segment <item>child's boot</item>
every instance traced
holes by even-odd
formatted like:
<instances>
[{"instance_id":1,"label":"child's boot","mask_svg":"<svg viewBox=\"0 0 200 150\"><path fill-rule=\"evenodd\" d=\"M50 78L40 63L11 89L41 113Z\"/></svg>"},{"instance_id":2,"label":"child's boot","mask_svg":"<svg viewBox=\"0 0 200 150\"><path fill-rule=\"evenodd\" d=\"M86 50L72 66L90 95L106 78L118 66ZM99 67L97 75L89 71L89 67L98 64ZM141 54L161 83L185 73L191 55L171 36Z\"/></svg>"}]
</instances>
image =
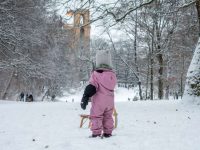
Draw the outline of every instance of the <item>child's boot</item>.
<instances>
[{"instance_id":1,"label":"child's boot","mask_svg":"<svg viewBox=\"0 0 200 150\"><path fill-rule=\"evenodd\" d=\"M94 135L96 134L92 134L92 135L88 137L92 138L101 137L101 135L100 134Z\"/></svg>"},{"instance_id":2,"label":"child's boot","mask_svg":"<svg viewBox=\"0 0 200 150\"><path fill-rule=\"evenodd\" d=\"M104 132L103 137L108 138L112 136L112 134L109 134L105 133Z\"/></svg>"}]
</instances>

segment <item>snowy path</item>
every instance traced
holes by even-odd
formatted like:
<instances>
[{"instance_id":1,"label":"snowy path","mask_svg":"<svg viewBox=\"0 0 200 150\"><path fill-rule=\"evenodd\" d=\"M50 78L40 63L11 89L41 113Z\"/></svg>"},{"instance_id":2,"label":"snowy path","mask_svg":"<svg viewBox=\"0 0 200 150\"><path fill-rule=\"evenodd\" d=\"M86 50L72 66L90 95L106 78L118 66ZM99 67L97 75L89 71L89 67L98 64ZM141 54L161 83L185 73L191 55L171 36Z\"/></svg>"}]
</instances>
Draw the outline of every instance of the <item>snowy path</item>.
<instances>
[{"instance_id":1,"label":"snowy path","mask_svg":"<svg viewBox=\"0 0 200 150\"><path fill-rule=\"evenodd\" d=\"M79 127L80 119L78 115L85 112L81 111L78 103L66 103L62 102L48 103L31 103L9 102L0 101L0 150L45 150L43 149L52 150L200 150L200 106L190 106L185 107L177 101L159 101L137 102L120 102L116 103L119 116L119 122L118 127L113 133L117 135L107 139L91 139L87 137L91 134L88 128L85 127L81 129ZM89 110L89 106L88 108L87 113Z\"/></svg>"}]
</instances>

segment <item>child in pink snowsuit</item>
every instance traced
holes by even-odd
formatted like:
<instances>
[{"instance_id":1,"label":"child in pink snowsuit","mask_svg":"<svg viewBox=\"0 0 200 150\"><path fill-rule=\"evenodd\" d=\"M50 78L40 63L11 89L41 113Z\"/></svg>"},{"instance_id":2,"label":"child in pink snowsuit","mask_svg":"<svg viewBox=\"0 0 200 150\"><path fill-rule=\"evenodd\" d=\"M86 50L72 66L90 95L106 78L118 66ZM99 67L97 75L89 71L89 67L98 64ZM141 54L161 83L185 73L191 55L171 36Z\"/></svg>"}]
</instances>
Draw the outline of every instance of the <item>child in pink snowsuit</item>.
<instances>
[{"instance_id":1,"label":"child in pink snowsuit","mask_svg":"<svg viewBox=\"0 0 200 150\"><path fill-rule=\"evenodd\" d=\"M86 109L86 105L88 104L89 97L92 97L92 106L90 112L90 117L92 125L91 129L92 131L92 137L94 137L101 136L103 131L103 137L108 137L112 136L112 132L114 127L114 123L112 115L113 114L114 104L114 90L117 80L116 76L114 72L111 68L112 64L111 63L111 56L109 52L110 51L106 51L102 50L97 53L96 58L96 68L91 74L91 76L89 80L89 84L85 89L81 103L81 105L82 109Z\"/></svg>"}]
</instances>

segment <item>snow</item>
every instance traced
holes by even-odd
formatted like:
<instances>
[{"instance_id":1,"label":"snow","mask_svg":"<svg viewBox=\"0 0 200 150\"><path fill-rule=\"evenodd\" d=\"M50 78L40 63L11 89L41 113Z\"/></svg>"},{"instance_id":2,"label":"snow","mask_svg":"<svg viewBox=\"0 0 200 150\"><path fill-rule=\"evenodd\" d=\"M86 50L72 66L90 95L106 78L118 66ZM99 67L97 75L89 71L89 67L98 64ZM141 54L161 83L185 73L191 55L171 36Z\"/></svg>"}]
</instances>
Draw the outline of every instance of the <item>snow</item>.
<instances>
[{"instance_id":1,"label":"snow","mask_svg":"<svg viewBox=\"0 0 200 150\"><path fill-rule=\"evenodd\" d=\"M200 56L200 38L199 38L196 48L194 52L194 53L190 66L188 70L187 77L189 77L194 76L197 72L198 74L198 72L200 68L199 69L200 65L200 60L199 62Z\"/></svg>"},{"instance_id":2,"label":"snow","mask_svg":"<svg viewBox=\"0 0 200 150\"><path fill-rule=\"evenodd\" d=\"M6 101L0 101L0 150L42 150L46 149L51 150L102 150L109 150L113 149L118 150L180 150L199 150L200 132L200 128L199 124L200 120L200 105L188 105L182 104L182 100L165 100L143 101L128 101L127 98L133 96L132 91L120 88L116 90L116 107L118 115L118 127L113 131L113 137L107 139L93 138L88 138L91 133L87 126L88 122L85 123L83 128L79 128L80 122L79 114L89 114L90 104L87 107L86 111L81 110L79 104L81 92L74 94L74 103L62 101L58 102L33 102L33 103Z\"/></svg>"},{"instance_id":3,"label":"snow","mask_svg":"<svg viewBox=\"0 0 200 150\"><path fill-rule=\"evenodd\" d=\"M187 79L185 88L185 92L184 92L185 94L183 98L185 102L192 102L190 103L200 102L200 97L196 97L193 95L191 95L187 94L191 92L190 85L193 82L191 78L192 77L196 76L200 71L200 38L199 38L196 48L194 52L192 60L187 73ZM188 101L189 100L191 101Z\"/></svg>"}]
</instances>

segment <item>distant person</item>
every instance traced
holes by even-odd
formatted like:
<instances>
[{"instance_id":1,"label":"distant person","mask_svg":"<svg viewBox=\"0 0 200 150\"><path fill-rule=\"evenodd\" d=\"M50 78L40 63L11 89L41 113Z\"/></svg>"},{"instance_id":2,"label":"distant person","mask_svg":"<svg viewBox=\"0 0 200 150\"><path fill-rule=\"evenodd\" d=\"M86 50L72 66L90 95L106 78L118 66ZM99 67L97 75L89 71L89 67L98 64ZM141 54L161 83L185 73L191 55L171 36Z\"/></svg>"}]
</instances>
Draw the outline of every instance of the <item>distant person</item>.
<instances>
[{"instance_id":1,"label":"distant person","mask_svg":"<svg viewBox=\"0 0 200 150\"><path fill-rule=\"evenodd\" d=\"M178 96L178 92L175 92L175 99L178 99L179 95Z\"/></svg>"},{"instance_id":2,"label":"distant person","mask_svg":"<svg viewBox=\"0 0 200 150\"><path fill-rule=\"evenodd\" d=\"M28 95L30 94L26 94L26 102L33 102L33 95L32 94Z\"/></svg>"},{"instance_id":3,"label":"distant person","mask_svg":"<svg viewBox=\"0 0 200 150\"><path fill-rule=\"evenodd\" d=\"M28 97L29 102L33 102L33 95L31 93Z\"/></svg>"},{"instance_id":4,"label":"distant person","mask_svg":"<svg viewBox=\"0 0 200 150\"><path fill-rule=\"evenodd\" d=\"M88 105L89 98L92 97L91 99L92 105L90 112L90 117L92 126L91 127L92 133L91 137L100 137L98 136L108 137L112 136L112 132L114 128L114 123L112 115L113 114L114 104L114 89L117 82L116 74L115 73L112 69L111 56L110 52L106 50L102 50L98 52L97 51L96 60L96 67L94 71L91 74L89 81L89 85L86 86L81 102L81 107L84 111L85 110L87 105Z\"/></svg>"},{"instance_id":5,"label":"distant person","mask_svg":"<svg viewBox=\"0 0 200 150\"><path fill-rule=\"evenodd\" d=\"M24 93L22 91L20 94L20 101L24 101Z\"/></svg>"},{"instance_id":6,"label":"distant person","mask_svg":"<svg viewBox=\"0 0 200 150\"><path fill-rule=\"evenodd\" d=\"M27 93L25 98L25 102L30 100L27 98L29 97L28 93Z\"/></svg>"},{"instance_id":7,"label":"distant person","mask_svg":"<svg viewBox=\"0 0 200 150\"><path fill-rule=\"evenodd\" d=\"M56 96L54 95L52 95L51 98L52 101L54 101Z\"/></svg>"}]
</instances>

